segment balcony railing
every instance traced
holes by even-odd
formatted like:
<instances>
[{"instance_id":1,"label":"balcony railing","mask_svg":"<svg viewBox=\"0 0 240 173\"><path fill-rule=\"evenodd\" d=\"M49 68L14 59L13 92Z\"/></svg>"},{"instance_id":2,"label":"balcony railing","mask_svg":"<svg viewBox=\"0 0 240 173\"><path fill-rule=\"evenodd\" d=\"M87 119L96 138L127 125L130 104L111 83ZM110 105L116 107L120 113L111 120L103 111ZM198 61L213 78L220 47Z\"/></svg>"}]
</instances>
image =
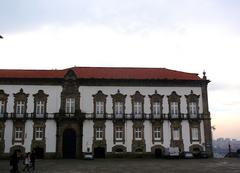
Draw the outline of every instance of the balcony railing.
<instances>
[{"instance_id":1,"label":"balcony railing","mask_svg":"<svg viewBox=\"0 0 240 173\"><path fill-rule=\"evenodd\" d=\"M203 114L197 114L197 116L191 116L188 114L180 114L172 116L171 114L163 114L159 115L151 114L116 114L118 115L112 114L97 114L97 115L93 113L76 113L72 114L66 113L67 114L57 113L35 114L33 113L18 114L12 113L3 113L5 114L0 114L0 119L14 119L12 118L21 119L47 119L51 119L60 117L64 118L74 118L93 119L109 119L109 120L113 119L117 119L122 120L120 119L131 120L136 120L140 119L147 120L160 120L160 119L165 120L174 119L189 120L193 120L204 119Z\"/></svg>"}]
</instances>

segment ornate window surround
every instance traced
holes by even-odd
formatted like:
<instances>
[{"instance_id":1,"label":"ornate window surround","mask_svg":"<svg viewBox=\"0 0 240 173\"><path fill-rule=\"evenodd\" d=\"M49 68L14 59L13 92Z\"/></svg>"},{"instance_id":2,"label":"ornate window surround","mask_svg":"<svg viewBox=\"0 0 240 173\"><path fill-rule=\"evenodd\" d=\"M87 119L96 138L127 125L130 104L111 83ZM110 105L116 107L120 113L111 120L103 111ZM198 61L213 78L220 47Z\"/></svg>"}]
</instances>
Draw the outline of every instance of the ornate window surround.
<instances>
[{"instance_id":1,"label":"ornate window surround","mask_svg":"<svg viewBox=\"0 0 240 173\"><path fill-rule=\"evenodd\" d=\"M141 104L142 109L141 112L142 110L141 118L145 117L144 116L144 97L146 96L142 95L139 91L136 91L134 95L131 95L132 107L132 114L135 120L134 107L135 102L140 102ZM137 119L139 119L138 117Z\"/></svg>"},{"instance_id":2,"label":"ornate window surround","mask_svg":"<svg viewBox=\"0 0 240 173\"><path fill-rule=\"evenodd\" d=\"M114 139L113 137L114 141L113 141L115 145L117 141L118 142L122 142L124 145L125 141L125 126L124 122L120 121L116 121L118 122L114 122L113 127L114 125L113 130L113 135ZM123 135L122 140L120 140L116 139L116 127L122 127L123 130L122 135L122 137Z\"/></svg>"},{"instance_id":3,"label":"ornate window surround","mask_svg":"<svg viewBox=\"0 0 240 173\"><path fill-rule=\"evenodd\" d=\"M25 132L25 122L19 121L17 121L13 123L13 131L12 135L13 133L12 138L12 143L14 146L14 143L21 143L23 145L24 144ZM22 128L22 136L21 140L16 140L15 133L16 135L16 128Z\"/></svg>"},{"instance_id":4,"label":"ornate window surround","mask_svg":"<svg viewBox=\"0 0 240 173\"><path fill-rule=\"evenodd\" d=\"M133 142L139 141L144 142L145 141L144 136L144 126L142 121L134 121L133 128ZM141 133L142 137L141 140L136 140L135 131L136 133L136 128L141 128Z\"/></svg>"},{"instance_id":5,"label":"ornate window surround","mask_svg":"<svg viewBox=\"0 0 240 173\"><path fill-rule=\"evenodd\" d=\"M47 109L47 99L49 95L44 93L44 91L42 90L38 90L38 93L37 93L33 95L34 97L34 117L38 116L37 115L37 111L36 110L37 106L37 102L42 101L44 104L44 117L46 117Z\"/></svg>"},{"instance_id":6,"label":"ornate window surround","mask_svg":"<svg viewBox=\"0 0 240 173\"><path fill-rule=\"evenodd\" d=\"M75 116L79 114L77 113L81 113L80 106L80 93L78 89L79 87L77 80L77 77L74 71L73 70L69 70L64 77L63 89L61 93L61 104L60 109L59 111L62 116L66 114L65 109L66 103L66 99L69 98L74 98L75 100Z\"/></svg>"},{"instance_id":7,"label":"ornate window surround","mask_svg":"<svg viewBox=\"0 0 240 173\"><path fill-rule=\"evenodd\" d=\"M153 144L157 142L159 142L163 143L163 122L161 121L154 121L156 122L152 122L152 142ZM160 129L160 133L161 137L159 141L159 139L155 139L154 130L156 128L159 127Z\"/></svg>"},{"instance_id":8,"label":"ornate window surround","mask_svg":"<svg viewBox=\"0 0 240 173\"><path fill-rule=\"evenodd\" d=\"M107 95L106 95L100 90L94 95L92 95L94 99L93 98L94 113L94 117L97 118L96 106L96 102L103 102L104 106L104 112L103 116L106 117L106 101Z\"/></svg>"},{"instance_id":9,"label":"ornate window surround","mask_svg":"<svg viewBox=\"0 0 240 173\"><path fill-rule=\"evenodd\" d=\"M144 126L143 121L141 121L137 120L139 121L134 121L132 130L133 130L132 146L132 152L138 152L140 151L145 152L146 147L145 145L144 130ZM141 128L142 138L141 140L136 140L135 134L136 128Z\"/></svg>"},{"instance_id":10,"label":"ornate window surround","mask_svg":"<svg viewBox=\"0 0 240 173\"><path fill-rule=\"evenodd\" d=\"M176 121L171 121L171 145L170 143L171 147L179 147L179 148L182 152L184 148L183 145L182 130L182 128L181 121L175 120ZM175 129L179 129L180 133L180 135L179 140L174 140L173 137L173 130Z\"/></svg>"},{"instance_id":11,"label":"ornate window surround","mask_svg":"<svg viewBox=\"0 0 240 173\"><path fill-rule=\"evenodd\" d=\"M197 142L201 143L201 132L200 123L196 121L197 122L190 122L189 125L190 141L191 145L193 142ZM198 139L196 140L195 141L192 137L192 128L197 128L198 130Z\"/></svg>"},{"instance_id":12,"label":"ornate window surround","mask_svg":"<svg viewBox=\"0 0 240 173\"><path fill-rule=\"evenodd\" d=\"M127 152L127 148L125 146L121 145L116 145L112 147L112 152L115 154L125 154ZM122 152L118 152L118 150L122 150Z\"/></svg>"},{"instance_id":13,"label":"ornate window surround","mask_svg":"<svg viewBox=\"0 0 240 173\"><path fill-rule=\"evenodd\" d=\"M115 105L117 102L121 102L123 105L123 115L121 116L124 116L125 112L125 107L126 109L125 104L125 100L127 95L125 95L121 93L120 93L119 89L116 94L112 95L111 94L112 99L113 107L112 106L114 116L116 119L115 109Z\"/></svg>"},{"instance_id":14,"label":"ornate window surround","mask_svg":"<svg viewBox=\"0 0 240 173\"><path fill-rule=\"evenodd\" d=\"M26 116L27 110L27 103L29 94L24 93L22 87L19 92L14 94L14 114L16 118L16 116L17 102L20 101L22 101L24 104L24 117Z\"/></svg>"},{"instance_id":15,"label":"ornate window surround","mask_svg":"<svg viewBox=\"0 0 240 173\"><path fill-rule=\"evenodd\" d=\"M45 121L34 121L33 132L33 141L36 142L40 141L43 142L44 141L45 143L45 127L46 129ZM43 136L42 140L40 140L36 139L36 128L38 128L39 127L43 128Z\"/></svg>"},{"instance_id":16,"label":"ornate window surround","mask_svg":"<svg viewBox=\"0 0 240 173\"><path fill-rule=\"evenodd\" d=\"M176 91L174 91L168 96L166 97L168 97L169 111L169 116L171 117L172 116L171 113L171 103L173 102L177 102L178 104L178 116L179 118L181 114L180 105L181 101L180 100L181 96L176 93Z\"/></svg>"},{"instance_id":17,"label":"ornate window surround","mask_svg":"<svg viewBox=\"0 0 240 173\"><path fill-rule=\"evenodd\" d=\"M153 111L153 105L155 102L159 102L160 104L160 117L162 117L163 107L162 105L163 101L162 102L164 95L161 95L157 93L157 90L155 90L155 93L151 95L149 95L151 107L150 105L150 108L152 116L152 118L154 118Z\"/></svg>"},{"instance_id":18,"label":"ornate window surround","mask_svg":"<svg viewBox=\"0 0 240 173\"><path fill-rule=\"evenodd\" d=\"M7 103L9 94L7 94L3 91L5 90L0 90L0 101L2 101L4 105L4 110L3 114L6 114L7 112Z\"/></svg>"},{"instance_id":19,"label":"ornate window surround","mask_svg":"<svg viewBox=\"0 0 240 173\"><path fill-rule=\"evenodd\" d=\"M187 103L188 118L191 118L189 104L192 102L196 103L197 115L198 118L199 116L199 99L200 95L198 95L194 94L192 90L191 89L191 93L189 95L185 95Z\"/></svg>"},{"instance_id":20,"label":"ornate window surround","mask_svg":"<svg viewBox=\"0 0 240 173\"><path fill-rule=\"evenodd\" d=\"M95 121L94 124L94 133L93 140L96 142L102 141L106 141L105 134L106 136L105 132L105 128L106 126L105 125L105 121ZM103 136L102 140L97 140L96 137L96 129L98 128L102 128L103 132Z\"/></svg>"}]
</instances>

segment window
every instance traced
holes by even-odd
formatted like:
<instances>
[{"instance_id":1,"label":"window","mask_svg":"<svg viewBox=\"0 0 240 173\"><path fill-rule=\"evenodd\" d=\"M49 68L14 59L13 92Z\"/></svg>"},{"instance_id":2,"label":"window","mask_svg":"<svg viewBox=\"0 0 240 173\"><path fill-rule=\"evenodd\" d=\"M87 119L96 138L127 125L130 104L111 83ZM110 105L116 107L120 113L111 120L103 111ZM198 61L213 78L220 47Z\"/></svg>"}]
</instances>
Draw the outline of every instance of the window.
<instances>
[{"instance_id":1,"label":"window","mask_svg":"<svg viewBox=\"0 0 240 173\"><path fill-rule=\"evenodd\" d=\"M160 118L160 113L161 115L160 108L160 102L154 102L152 106L153 108L152 107L153 111L152 109L153 117L156 118Z\"/></svg>"},{"instance_id":2,"label":"window","mask_svg":"<svg viewBox=\"0 0 240 173\"><path fill-rule=\"evenodd\" d=\"M4 101L0 100L0 116L3 116L5 112L5 105Z\"/></svg>"},{"instance_id":3,"label":"window","mask_svg":"<svg viewBox=\"0 0 240 173\"><path fill-rule=\"evenodd\" d=\"M113 105L113 109L114 117L117 118L123 118L123 116L125 112L124 108L125 110L124 104L125 106L125 100L127 95L123 95L122 92L121 94L119 89L116 94L110 96L112 96Z\"/></svg>"},{"instance_id":4,"label":"window","mask_svg":"<svg viewBox=\"0 0 240 173\"><path fill-rule=\"evenodd\" d=\"M103 118L104 112L104 102L96 102L96 113L97 117L101 118L102 116Z\"/></svg>"},{"instance_id":5,"label":"window","mask_svg":"<svg viewBox=\"0 0 240 173\"><path fill-rule=\"evenodd\" d=\"M93 102L94 100L94 110L95 118L104 118L104 116L106 112L105 108L106 106L106 101L107 95L106 95L100 90L96 93L98 94L93 95L94 99Z\"/></svg>"},{"instance_id":6,"label":"window","mask_svg":"<svg viewBox=\"0 0 240 173\"><path fill-rule=\"evenodd\" d=\"M135 129L135 140L142 140L142 128L138 127L136 128Z\"/></svg>"},{"instance_id":7,"label":"window","mask_svg":"<svg viewBox=\"0 0 240 173\"><path fill-rule=\"evenodd\" d=\"M16 127L15 130L15 141L22 141L23 137L23 127Z\"/></svg>"},{"instance_id":8,"label":"window","mask_svg":"<svg viewBox=\"0 0 240 173\"><path fill-rule=\"evenodd\" d=\"M194 94L192 90L191 89L191 93L189 95L185 95L188 106L188 110L189 118L197 118L198 116L198 107L199 99L200 95L198 95Z\"/></svg>"},{"instance_id":9,"label":"window","mask_svg":"<svg viewBox=\"0 0 240 173\"><path fill-rule=\"evenodd\" d=\"M35 127L35 140L42 140L43 138L44 131L43 127Z\"/></svg>"},{"instance_id":10,"label":"window","mask_svg":"<svg viewBox=\"0 0 240 173\"><path fill-rule=\"evenodd\" d=\"M65 111L65 113L72 114L76 113L75 112L75 98L66 98Z\"/></svg>"},{"instance_id":11,"label":"window","mask_svg":"<svg viewBox=\"0 0 240 173\"><path fill-rule=\"evenodd\" d=\"M132 113L134 117L134 118L138 119L136 118L142 118L142 116L144 112L144 106L143 108L144 102L144 97L146 96L142 95L139 91L136 91L134 95L131 95L132 101Z\"/></svg>"},{"instance_id":12,"label":"window","mask_svg":"<svg viewBox=\"0 0 240 173\"><path fill-rule=\"evenodd\" d=\"M19 117L23 117L23 116L25 112L25 102L23 101L17 101L16 104L16 116Z\"/></svg>"},{"instance_id":13,"label":"window","mask_svg":"<svg viewBox=\"0 0 240 173\"><path fill-rule=\"evenodd\" d=\"M196 141L199 140L199 131L197 127L193 127L192 129L191 127L192 139L192 140Z\"/></svg>"},{"instance_id":14,"label":"window","mask_svg":"<svg viewBox=\"0 0 240 173\"><path fill-rule=\"evenodd\" d=\"M121 102L115 102L115 117L118 118L122 118L123 114L123 103Z\"/></svg>"},{"instance_id":15,"label":"window","mask_svg":"<svg viewBox=\"0 0 240 173\"><path fill-rule=\"evenodd\" d=\"M173 118L177 118L178 116L178 102L171 102L170 106L171 108L170 107L171 113L171 117Z\"/></svg>"},{"instance_id":16,"label":"window","mask_svg":"<svg viewBox=\"0 0 240 173\"><path fill-rule=\"evenodd\" d=\"M123 140L123 127L121 126L116 126L115 129L115 133L116 141L120 141Z\"/></svg>"},{"instance_id":17,"label":"window","mask_svg":"<svg viewBox=\"0 0 240 173\"><path fill-rule=\"evenodd\" d=\"M43 116L45 113L45 105L44 101L37 101L36 104L36 116Z\"/></svg>"},{"instance_id":18,"label":"window","mask_svg":"<svg viewBox=\"0 0 240 173\"><path fill-rule=\"evenodd\" d=\"M180 129L178 128L174 128L173 131L173 140L180 140Z\"/></svg>"},{"instance_id":19,"label":"window","mask_svg":"<svg viewBox=\"0 0 240 173\"><path fill-rule=\"evenodd\" d=\"M103 140L103 128L101 127L97 127L96 130L96 140Z\"/></svg>"},{"instance_id":20,"label":"window","mask_svg":"<svg viewBox=\"0 0 240 173\"><path fill-rule=\"evenodd\" d=\"M142 103L140 102L134 102L134 117L137 118L141 118L142 116Z\"/></svg>"},{"instance_id":21,"label":"window","mask_svg":"<svg viewBox=\"0 0 240 173\"><path fill-rule=\"evenodd\" d=\"M190 102L189 105L189 114L191 118L196 118L197 116L197 106L196 102Z\"/></svg>"},{"instance_id":22,"label":"window","mask_svg":"<svg viewBox=\"0 0 240 173\"><path fill-rule=\"evenodd\" d=\"M154 140L161 140L161 127L154 127Z\"/></svg>"}]
</instances>

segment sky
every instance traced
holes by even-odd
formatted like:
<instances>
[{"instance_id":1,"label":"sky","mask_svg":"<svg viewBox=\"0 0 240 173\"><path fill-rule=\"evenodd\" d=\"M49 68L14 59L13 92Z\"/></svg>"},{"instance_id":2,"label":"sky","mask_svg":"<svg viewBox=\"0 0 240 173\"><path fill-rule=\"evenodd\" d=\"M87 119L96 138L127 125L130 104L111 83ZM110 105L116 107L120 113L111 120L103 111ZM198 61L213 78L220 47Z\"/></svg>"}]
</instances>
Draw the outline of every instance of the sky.
<instances>
[{"instance_id":1,"label":"sky","mask_svg":"<svg viewBox=\"0 0 240 173\"><path fill-rule=\"evenodd\" d=\"M212 124L216 129L213 133L214 138L222 137L240 139L240 80L238 76L240 72L238 57L240 57L240 0L234 0L86 0L0 0L0 34L5 38L0 40L0 69L61 69L78 66L143 67L163 67L183 71L197 73L202 77L202 73L205 69L208 78L211 82L208 87L209 93L209 103L212 120Z\"/></svg>"}]
</instances>

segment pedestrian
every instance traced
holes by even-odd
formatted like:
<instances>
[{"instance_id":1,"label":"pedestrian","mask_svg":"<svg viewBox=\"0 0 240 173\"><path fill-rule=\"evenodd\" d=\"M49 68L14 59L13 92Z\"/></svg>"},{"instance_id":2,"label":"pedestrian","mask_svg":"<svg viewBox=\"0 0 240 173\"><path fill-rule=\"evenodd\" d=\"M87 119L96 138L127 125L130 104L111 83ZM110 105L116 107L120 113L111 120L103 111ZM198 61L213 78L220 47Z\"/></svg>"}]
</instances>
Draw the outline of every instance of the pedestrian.
<instances>
[{"instance_id":1,"label":"pedestrian","mask_svg":"<svg viewBox=\"0 0 240 173\"><path fill-rule=\"evenodd\" d=\"M11 167L10 172L13 173L19 173L18 165L19 159L18 158L18 154L16 150L15 150L13 154L10 159L10 165Z\"/></svg>"},{"instance_id":2,"label":"pedestrian","mask_svg":"<svg viewBox=\"0 0 240 173\"><path fill-rule=\"evenodd\" d=\"M23 171L27 170L29 173L30 167L30 152L28 152L25 157L24 160L24 164L25 166L22 171Z\"/></svg>"},{"instance_id":3,"label":"pedestrian","mask_svg":"<svg viewBox=\"0 0 240 173\"><path fill-rule=\"evenodd\" d=\"M30 155L31 166L33 171L35 171L35 165L36 155L35 150L33 150Z\"/></svg>"}]
</instances>

